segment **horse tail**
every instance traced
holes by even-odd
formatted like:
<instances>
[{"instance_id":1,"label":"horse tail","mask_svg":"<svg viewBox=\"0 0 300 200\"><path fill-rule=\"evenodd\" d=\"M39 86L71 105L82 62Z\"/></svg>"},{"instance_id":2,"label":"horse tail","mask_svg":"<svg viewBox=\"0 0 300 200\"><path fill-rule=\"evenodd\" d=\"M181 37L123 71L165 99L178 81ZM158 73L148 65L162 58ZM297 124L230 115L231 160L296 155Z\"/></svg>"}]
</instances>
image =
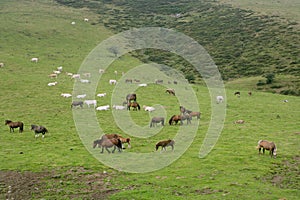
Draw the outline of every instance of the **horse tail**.
<instances>
[{"instance_id":1,"label":"horse tail","mask_svg":"<svg viewBox=\"0 0 300 200\"><path fill-rule=\"evenodd\" d=\"M24 125L21 121L20 128L20 132L23 132Z\"/></svg>"},{"instance_id":2,"label":"horse tail","mask_svg":"<svg viewBox=\"0 0 300 200\"><path fill-rule=\"evenodd\" d=\"M175 115L174 115L170 118L169 122L170 126L172 124L173 118Z\"/></svg>"}]
</instances>

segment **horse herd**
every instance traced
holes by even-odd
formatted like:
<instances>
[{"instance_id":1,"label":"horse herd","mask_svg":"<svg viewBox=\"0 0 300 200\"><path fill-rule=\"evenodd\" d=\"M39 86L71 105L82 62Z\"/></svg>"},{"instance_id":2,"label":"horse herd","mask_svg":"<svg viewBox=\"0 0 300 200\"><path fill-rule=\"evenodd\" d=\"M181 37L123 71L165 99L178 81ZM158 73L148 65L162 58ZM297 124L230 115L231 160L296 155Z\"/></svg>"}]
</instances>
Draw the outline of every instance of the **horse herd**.
<instances>
[{"instance_id":1,"label":"horse herd","mask_svg":"<svg viewBox=\"0 0 300 200\"><path fill-rule=\"evenodd\" d=\"M8 125L10 130L10 132L14 132L15 127L16 128L19 128L19 133L22 133L24 130L24 123L19 121L15 122L14 122L10 120L5 120L5 125ZM43 126L36 125L32 124L31 126L31 130L34 131L35 135L35 138L39 136L40 132L41 133L43 138L44 138L45 134L46 133L48 132L47 128L46 128Z\"/></svg>"},{"instance_id":2,"label":"horse herd","mask_svg":"<svg viewBox=\"0 0 300 200\"><path fill-rule=\"evenodd\" d=\"M130 148L130 143L131 139L129 138L124 139L123 137L117 134L105 134L99 139L95 140L93 144L94 149L97 145L102 148L101 154L103 153L105 148L109 154L110 152L108 148L114 147L113 148L112 152L113 154L117 148L120 153L124 148L122 143L128 143L128 147ZM173 115L169 120L169 125L173 125L173 124L177 125L180 120L180 125L183 125L183 121L187 120L187 124L191 124L192 117L197 117L197 119L200 119L201 113L199 112L194 112L189 110L182 106L180 106L180 115ZM277 149L275 143L264 140L259 140L257 148L261 155L261 149L264 155L266 149L270 152L270 156L276 158L277 153ZM136 94L128 94L126 97L126 102L123 103L128 105L126 106L129 111L131 106L136 110L140 110L140 107L136 100L137 100ZM173 152L174 149L175 141L170 139L166 140L163 140L156 143L155 147L156 151L161 147L161 151L165 150L166 152L166 147L170 146ZM150 122L150 128L156 126L160 123L163 127L165 124L165 117L153 117ZM224 99L222 96L217 96L217 103L222 103ZM235 123L245 123L242 119ZM240 95L240 93L238 92L233 95ZM249 91L249 96L253 95ZM168 89L167 92L171 94ZM175 90L173 95L175 96Z\"/></svg>"}]
</instances>

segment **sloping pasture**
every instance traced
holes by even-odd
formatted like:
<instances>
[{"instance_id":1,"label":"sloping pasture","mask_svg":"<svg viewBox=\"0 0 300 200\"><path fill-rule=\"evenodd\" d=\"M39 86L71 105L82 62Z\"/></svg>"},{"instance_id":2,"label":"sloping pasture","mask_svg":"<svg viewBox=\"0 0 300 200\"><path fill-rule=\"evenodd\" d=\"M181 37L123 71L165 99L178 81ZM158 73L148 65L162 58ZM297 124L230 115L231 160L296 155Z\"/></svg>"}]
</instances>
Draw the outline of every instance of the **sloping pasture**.
<instances>
[{"instance_id":1,"label":"sloping pasture","mask_svg":"<svg viewBox=\"0 0 300 200\"><path fill-rule=\"evenodd\" d=\"M69 72L76 73L87 54L101 41L112 34L100 26L84 22L86 16L91 20L98 18L84 10L79 10L62 7L45 1L1 1L0 5L1 26L5 30L0 32L0 62L5 62L5 67L0 69L1 90L0 95L0 122L0 169L3 173L7 171L34 172L49 172L49 176L38 181L46 183L39 191L35 190L28 199L81 199L85 198L136 199L276 199L296 199L299 195L299 136L300 98L258 92L254 92L252 96L247 95L247 90L238 88L241 93L240 99L233 95L235 91L232 85L226 92L226 118L221 136L209 155L202 159L199 158L199 151L211 119L211 98L206 87L198 85L191 86L197 97L202 115L199 127L191 145L183 155L168 166L157 171L145 173L130 173L119 171L102 164L84 147L77 132L70 106L72 99L60 97L60 93L72 93L74 82L64 72ZM145 138L133 137L125 132L116 124L112 110L95 112L102 130L106 133L118 133L132 138L132 147L119 154L110 154L111 158L123 157L125 163L129 152L141 153L153 152L157 141L162 139L173 138L180 127L165 125L154 137ZM115 86L108 84L109 79L116 78L120 84L125 84L120 72L128 72L143 63L126 55L114 62L101 77L96 93L106 92L107 96L100 98L95 96L99 105L111 105ZM164 86L150 83L148 87L136 89L140 105L164 105L167 121L171 115L179 113L179 103L177 98L166 93ZM268 154L259 156L256 146L259 139L273 140L277 144L278 156L273 160ZM144 111L125 111L119 112L129 113L134 122L141 126L148 126L151 114ZM3 124L6 119L24 121L25 131L21 134L16 131L10 134L8 127ZM32 123L46 126L50 130L44 139L40 137L35 139L33 132L29 130ZM56 80L47 76L60 65L64 71ZM0 180L1 186L0 197L7 197L7 180ZM92 196L97 190L102 190L104 185L108 195ZM154 154L165 158L176 151L176 144L175 150ZM99 184L99 177L94 174L105 172L105 179ZM234 124L237 119L245 119L245 124ZM40 58L38 63L29 62L32 57ZM46 84L55 81L59 83L51 88ZM72 170L76 172L74 177L70 178L69 174ZM82 177L86 177L89 182L80 182ZM92 153L98 153L101 149L91 149ZM86 106L75 112L87 111ZM190 126L198 125L195 118ZM125 97L118 101L121 105ZM182 125L188 131L188 125ZM152 165L161 165L158 161ZM70 25L73 20L76 25ZM108 156L106 151L102 156ZM170 87L177 87L171 83ZM282 102L287 99L287 103ZM134 167L144 167L139 165Z\"/></svg>"}]
</instances>

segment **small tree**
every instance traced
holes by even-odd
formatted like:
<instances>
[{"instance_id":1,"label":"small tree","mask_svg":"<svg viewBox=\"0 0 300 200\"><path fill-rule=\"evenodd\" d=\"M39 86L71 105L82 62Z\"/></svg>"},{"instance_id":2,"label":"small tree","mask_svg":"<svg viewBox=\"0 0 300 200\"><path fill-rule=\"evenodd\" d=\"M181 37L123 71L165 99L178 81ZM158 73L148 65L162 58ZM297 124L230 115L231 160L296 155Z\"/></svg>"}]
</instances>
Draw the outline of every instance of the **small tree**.
<instances>
[{"instance_id":1,"label":"small tree","mask_svg":"<svg viewBox=\"0 0 300 200\"><path fill-rule=\"evenodd\" d=\"M271 73L267 73L269 74L264 74L266 75L262 76L266 78L266 84L272 84L274 80L275 76L275 74Z\"/></svg>"}]
</instances>

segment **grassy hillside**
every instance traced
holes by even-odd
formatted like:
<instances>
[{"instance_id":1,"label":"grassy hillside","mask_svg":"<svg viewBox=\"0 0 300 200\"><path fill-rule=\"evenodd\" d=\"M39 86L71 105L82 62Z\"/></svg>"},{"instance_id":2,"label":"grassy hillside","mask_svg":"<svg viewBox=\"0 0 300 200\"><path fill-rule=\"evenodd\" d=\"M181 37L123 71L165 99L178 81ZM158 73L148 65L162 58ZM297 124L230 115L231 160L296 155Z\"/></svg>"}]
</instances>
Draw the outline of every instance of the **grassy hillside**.
<instances>
[{"instance_id":1,"label":"grassy hillside","mask_svg":"<svg viewBox=\"0 0 300 200\"><path fill-rule=\"evenodd\" d=\"M155 26L169 28L179 31L191 37L205 47L218 66L222 74L223 79L227 81L243 77L259 76L264 74L271 73L279 75L293 75L295 80L299 80L299 40L299 30L297 18L286 20L282 20L281 16L260 12L253 10L234 7L224 4L218 4L214 2L204 1L139 1L137 4L136 1L78 1L58 0L59 3L76 7L87 7L101 15L100 23L114 32L119 32L135 27ZM136 56L144 62L152 61L166 64L184 72L189 79L197 82L198 76L194 76L195 73L189 63L169 53L156 50L146 50L138 53ZM296 95L299 95L299 82L293 83L291 82L283 87L294 86L287 90L293 90ZM289 8L293 10L294 6ZM264 6L259 8L263 10Z\"/></svg>"},{"instance_id":2,"label":"grassy hillside","mask_svg":"<svg viewBox=\"0 0 300 200\"><path fill-rule=\"evenodd\" d=\"M212 152L203 159L199 159L199 151L211 120L210 96L206 87L199 85L191 85L199 102L199 109L202 113L199 128L195 118L190 126L183 125L182 129L187 131L196 127L197 131L191 145L183 155L168 166L157 171L146 173L129 173L116 170L101 163L95 157L105 156L112 159L123 157L126 164L128 153L153 152L155 144L158 140L174 137L180 126L165 126L154 136L147 138L136 137L127 133L118 126L113 111L95 113L99 123L105 133L118 133L132 138L132 147L119 154L101 155L98 149L86 148L78 135L70 106L72 99L60 97L60 93L72 93L74 81L64 73L60 74L57 79L52 79L47 76L59 66L63 66L64 72L76 73L86 56L97 44L113 34L98 23L98 15L82 8L72 8L59 5L51 1L42 0L38 1L0 1L0 25L5 30L0 32L0 59L5 65L0 71L1 88L0 101L0 162L0 199L154 199L278 199L283 198L296 200L299 195L299 120L300 114L297 109L300 105L299 98L255 91L252 96L247 96L248 86L238 83L227 88L226 105L227 114L222 133ZM95 96L99 105L111 104L115 87L108 83L108 79L115 78L123 84L124 80L120 72L131 73L143 63L129 55L125 55L115 61L106 71L101 78L96 93L106 92L107 96L101 99ZM171 96L165 93L163 86L150 83L149 87L136 89L140 105L164 105L167 118L179 112L177 96ZM271 159L268 154L259 156L255 148L259 139L266 139L276 142L278 149L277 159ZM141 111L120 111L130 116L138 125L148 126L151 114ZM24 133L9 133L9 128L3 124L6 119L25 122ZM50 131L43 140L41 137L35 139L30 127L32 123L46 126ZM155 153L155 156L165 158L178 152L180 141L177 141L174 152ZM233 124L236 119L244 119L246 124ZM237 89L241 91L241 97L237 98L233 94ZM39 57L39 63L29 62L32 57ZM82 109L76 109L78 113L89 111L86 106ZM55 81L59 83L51 88L46 84ZM82 20L89 17L88 23ZM286 98L289 103L283 103ZM121 104L123 99L118 99ZM70 24L75 21L75 25Z\"/></svg>"}]
</instances>

